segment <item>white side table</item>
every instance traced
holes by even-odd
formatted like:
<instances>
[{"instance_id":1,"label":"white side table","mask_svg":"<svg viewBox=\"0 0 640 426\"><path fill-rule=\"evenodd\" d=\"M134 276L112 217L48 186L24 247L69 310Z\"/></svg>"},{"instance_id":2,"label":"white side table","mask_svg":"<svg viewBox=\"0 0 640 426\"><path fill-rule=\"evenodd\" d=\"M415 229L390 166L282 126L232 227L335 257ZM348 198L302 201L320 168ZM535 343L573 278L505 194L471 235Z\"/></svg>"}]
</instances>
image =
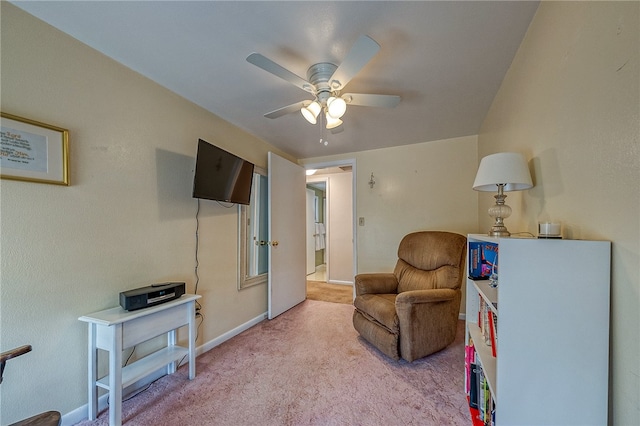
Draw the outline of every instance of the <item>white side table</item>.
<instances>
[{"instance_id":1,"label":"white side table","mask_svg":"<svg viewBox=\"0 0 640 426\"><path fill-rule=\"evenodd\" d=\"M195 341L196 337L195 314L195 302L201 295L186 294L178 299L156 306L129 312L119 307L108 309L83 316L78 319L88 323L88 416L90 420L96 420L98 408L97 388L101 387L109 391L109 426L120 426L122 411L122 389L132 384L166 365L168 375L174 373L177 367L177 362L187 356L189 364L189 380L194 379L196 374L195 361ZM167 346L122 368L122 351L158 336L167 332ZM109 374L103 378L97 379L97 358L98 348L109 352ZM176 345L176 330L184 326L188 326L188 348Z\"/></svg>"}]
</instances>

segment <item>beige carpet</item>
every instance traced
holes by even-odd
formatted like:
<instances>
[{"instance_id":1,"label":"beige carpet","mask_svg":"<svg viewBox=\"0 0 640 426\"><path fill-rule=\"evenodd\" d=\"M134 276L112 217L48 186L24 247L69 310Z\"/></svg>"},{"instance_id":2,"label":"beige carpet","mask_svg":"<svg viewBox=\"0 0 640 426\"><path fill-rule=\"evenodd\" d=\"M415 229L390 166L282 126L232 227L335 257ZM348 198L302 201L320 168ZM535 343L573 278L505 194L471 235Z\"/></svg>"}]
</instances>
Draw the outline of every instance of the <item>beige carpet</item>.
<instances>
[{"instance_id":1,"label":"beige carpet","mask_svg":"<svg viewBox=\"0 0 640 426\"><path fill-rule=\"evenodd\" d=\"M324 282L307 280L307 299L312 300L336 303L351 304L353 303L353 286L336 284L331 284Z\"/></svg>"},{"instance_id":2,"label":"beige carpet","mask_svg":"<svg viewBox=\"0 0 640 426\"><path fill-rule=\"evenodd\" d=\"M173 375L163 377L151 385L149 389L123 403L123 426L141 425L148 426L296 426L300 425L317 426L387 426L414 425L419 426L470 425L471 421L464 390L464 360L463 321L460 322L456 341L443 351L411 363L389 359L359 337L351 322L353 306L307 300L272 320L266 320L198 357L196 379L188 381L188 366L183 366ZM103 411L95 422L83 421L82 425L108 425L108 412Z\"/></svg>"}]
</instances>

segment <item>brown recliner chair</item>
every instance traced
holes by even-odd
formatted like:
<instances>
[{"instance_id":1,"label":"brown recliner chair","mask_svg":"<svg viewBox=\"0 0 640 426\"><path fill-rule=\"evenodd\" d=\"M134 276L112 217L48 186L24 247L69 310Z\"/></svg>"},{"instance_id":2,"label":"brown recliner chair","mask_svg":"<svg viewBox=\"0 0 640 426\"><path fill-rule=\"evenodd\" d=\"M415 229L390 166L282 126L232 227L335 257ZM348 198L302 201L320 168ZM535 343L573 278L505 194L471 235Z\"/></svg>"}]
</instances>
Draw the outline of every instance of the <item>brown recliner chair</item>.
<instances>
[{"instance_id":1,"label":"brown recliner chair","mask_svg":"<svg viewBox=\"0 0 640 426\"><path fill-rule=\"evenodd\" d=\"M410 362L443 349L455 340L461 299L461 288L464 272L466 245L466 237L455 233L436 231L422 231L406 235L400 243L398 250L398 260L393 273L380 273L360 274L355 277L356 296L354 306L353 325L362 337L394 360L402 358Z\"/></svg>"}]
</instances>

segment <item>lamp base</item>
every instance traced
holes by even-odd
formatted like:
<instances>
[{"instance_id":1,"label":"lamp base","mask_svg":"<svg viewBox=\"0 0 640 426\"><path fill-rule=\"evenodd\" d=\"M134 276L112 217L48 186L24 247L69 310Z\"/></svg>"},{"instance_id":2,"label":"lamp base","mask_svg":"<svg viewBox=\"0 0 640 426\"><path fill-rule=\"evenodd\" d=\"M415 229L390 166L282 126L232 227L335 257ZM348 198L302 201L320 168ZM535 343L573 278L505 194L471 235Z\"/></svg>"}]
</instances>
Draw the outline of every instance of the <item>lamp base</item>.
<instances>
[{"instance_id":1,"label":"lamp base","mask_svg":"<svg viewBox=\"0 0 640 426\"><path fill-rule=\"evenodd\" d=\"M505 226L494 226L488 231L488 236L497 237L508 237L511 235L510 233Z\"/></svg>"},{"instance_id":2,"label":"lamp base","mask_svg":"<svg viewBox=\"0 0 640 426\"><path fill-rule=\"evenodd\" d=\"M498 184L498 194L493 197L496 199L496 204L489 208L488 212L490 217L494 218L494 223L488 234L489 236L498 237L508 237L511 235L504 224L504 219L510 216L513 210L509 206L505 204L505 200L506 196L503 190L504 184Z\"/></svg>"}]
</instances>

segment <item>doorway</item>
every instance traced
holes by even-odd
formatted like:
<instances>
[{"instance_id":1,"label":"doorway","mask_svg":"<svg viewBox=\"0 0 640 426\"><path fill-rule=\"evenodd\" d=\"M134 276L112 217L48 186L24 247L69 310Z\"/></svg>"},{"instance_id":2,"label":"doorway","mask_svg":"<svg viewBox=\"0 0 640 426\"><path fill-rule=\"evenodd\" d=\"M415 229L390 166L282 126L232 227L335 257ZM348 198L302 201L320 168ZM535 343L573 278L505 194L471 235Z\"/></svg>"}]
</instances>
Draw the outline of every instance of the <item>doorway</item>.
<instances>
[{"instance_id":1,"label":"doorway","mask_svg":"<svg viewBox=\"0 0 640 426\"><path fill-rule=\"evenodd\" d=\"M327 189L328 177L321 177L322 173L314 177L307 177L307 276L307 280L325 282L327 281L327 246L327 235L326 231L327 227Z\"/></svg>"},{"instance_id":2,"label":"doorway","mask_svg":"<svg viewBox=\"0 0 640 426\"><path fill-rule=\"evenodd\" d=\"M311 294L309 285L321 285L324 291L334 289L338 292L347 291L353 295L353 283L355 272L355 230L354 211L355 201L353 161L340 164L328 164L316 167L311 172L311 166L307 166L308 211L308 222L307 241L308 245L307 258L307 274L308 294Z\"/></svg>"}]
</instances>

